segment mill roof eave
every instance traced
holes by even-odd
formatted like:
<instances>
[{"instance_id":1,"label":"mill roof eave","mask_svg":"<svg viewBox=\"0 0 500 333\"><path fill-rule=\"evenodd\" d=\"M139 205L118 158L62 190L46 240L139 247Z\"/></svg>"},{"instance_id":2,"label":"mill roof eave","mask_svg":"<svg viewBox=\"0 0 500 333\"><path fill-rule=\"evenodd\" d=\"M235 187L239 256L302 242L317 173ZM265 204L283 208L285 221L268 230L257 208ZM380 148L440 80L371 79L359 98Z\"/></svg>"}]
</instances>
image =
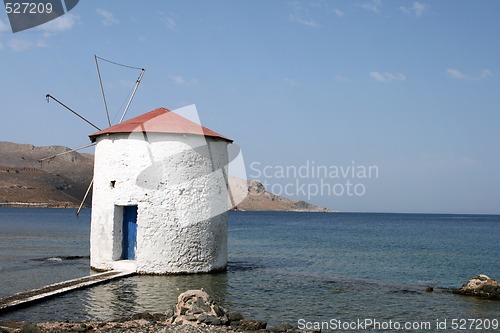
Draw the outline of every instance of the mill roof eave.
<instances>
[{"instance_id":1,"label":"mill roof eave","mask_svg":"<svg viewBox=\"0 0 500 333\"><path fill-rule=\"evenodd\" d=\"M133 133L137 132L148 133L168 133L183 134L202 135L208 137L218 138L231 143L233 140L183 117L165 108L158 108L154 110L143 114L118 124L89 135L90 141L95 142L99 136L108 135L115 133Z\"/></svg>"}]
</instances>

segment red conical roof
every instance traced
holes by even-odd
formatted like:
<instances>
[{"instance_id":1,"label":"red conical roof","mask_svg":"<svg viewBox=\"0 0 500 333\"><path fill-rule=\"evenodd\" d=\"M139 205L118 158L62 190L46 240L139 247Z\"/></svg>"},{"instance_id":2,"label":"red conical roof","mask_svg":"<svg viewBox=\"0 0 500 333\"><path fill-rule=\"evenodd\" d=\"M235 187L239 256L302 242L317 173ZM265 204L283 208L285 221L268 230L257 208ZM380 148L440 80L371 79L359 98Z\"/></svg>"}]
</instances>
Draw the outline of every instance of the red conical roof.
<instances>
[{"instance_id":1,"label":"red conical roof","mask_svg":"<svg viewBox=\"0 0 500 333\"><path fill-rule=\"evenodd\" d=\"M89 136L91 141L95 143L97 136L115 133L130 133L134 132L163 133L191 134L219 138L230 142L234 141L198 124L164 108L159 108L105 129L95 133Z\"/></svg>"}]
</instances>

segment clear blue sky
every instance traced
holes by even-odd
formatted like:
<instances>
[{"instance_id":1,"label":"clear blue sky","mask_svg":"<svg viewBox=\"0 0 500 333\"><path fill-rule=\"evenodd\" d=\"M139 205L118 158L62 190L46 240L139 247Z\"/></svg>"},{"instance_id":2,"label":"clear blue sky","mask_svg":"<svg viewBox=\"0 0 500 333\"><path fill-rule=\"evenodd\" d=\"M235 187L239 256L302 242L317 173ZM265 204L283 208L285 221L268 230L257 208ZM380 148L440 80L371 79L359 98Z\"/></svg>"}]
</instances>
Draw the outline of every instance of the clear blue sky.
<instances>
[{"instance_id":1,"label":"clear blue sky","mask_svg":"<svg viewBox=\"0 0 500 333\"><path fill-rule=\"evenodd\" d=\"M195 103L203 125L234 139L241 147L250 178L259 178L278 189L287 189L293 199L306 199L317 204L344 211L474 213L500 213L500 19L500 2L475 0L409 1L368 0L336 1L241 1L105 1L83 0L69 13L40 27L12 34L5 11L0 13L0 103L1 109L0 140L39 145L61 145L76 147L87 143L93 129L54 103L46 104L44 97L49 92L103 127L107 125L92 55L147 69L129 113L132 117L161 106L171 109ZM112 114L119 114L139 72L102 64L103 75ZM377 166L378 177L359 177L307 176L296 179L279 177L279 167L298 168L307 164L329 168ZM335 187L336 193L306 193L302 184L321 185L321 181ZM363 195L337 195L347 181L362 185ZM257 177L267 167L267 177Z\"/></svg>"}]
</instances>

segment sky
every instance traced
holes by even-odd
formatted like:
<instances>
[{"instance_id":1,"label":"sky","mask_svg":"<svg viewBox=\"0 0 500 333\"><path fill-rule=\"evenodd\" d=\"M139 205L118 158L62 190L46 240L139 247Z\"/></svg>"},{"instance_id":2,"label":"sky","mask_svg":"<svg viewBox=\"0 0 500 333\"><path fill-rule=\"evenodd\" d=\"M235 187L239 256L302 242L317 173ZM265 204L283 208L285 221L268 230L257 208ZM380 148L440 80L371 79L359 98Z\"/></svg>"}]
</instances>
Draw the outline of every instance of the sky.
<instances>
[{"instance_id":1,"label":"sky","mask_svg":"<svg viewBox=\"0 0 500 333\"><path fill-rule=\"evenodd\" d=\"M52 101L47 103L44 96L49 93L103 128L107 124L93 55L116 62L147 69L127 115L127 119L162 106L172 110L195 103L202 125L233 139L239 145L245 162L247 178L260 180L277 194L347 212L462 213L500 214L500 42L499 2L478 0L404 1L391 0L309 1L188 0L110 1L84 0L65 15L43 25L13 34L5 10L0 10L0 140L41 146L58 145L77 147L87 144L94 129ZM113 122L117 123L140 71L100 61L100 69Z\"/></svg>"}]
</instances>

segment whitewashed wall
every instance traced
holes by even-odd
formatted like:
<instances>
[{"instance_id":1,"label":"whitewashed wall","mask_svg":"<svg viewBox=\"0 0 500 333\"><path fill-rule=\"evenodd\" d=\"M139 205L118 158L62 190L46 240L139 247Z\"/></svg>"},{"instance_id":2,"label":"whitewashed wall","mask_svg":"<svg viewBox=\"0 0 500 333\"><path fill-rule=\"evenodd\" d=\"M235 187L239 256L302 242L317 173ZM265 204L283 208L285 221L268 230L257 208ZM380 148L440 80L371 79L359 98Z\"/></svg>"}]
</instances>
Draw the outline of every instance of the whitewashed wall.
<instances>
[{"instance_id":1,"label":"whitewashed wall","mask_svg":"<svg viewBox=\"0 0 500 333\"><path fill-rule=\"evenodd\" d=\"M91 266L95 269L104 270L113 269L113 263L121 258L122 247L122 210L119 206L138 205L136 264L139 273L159 274L208 272L226 269L227 263L227 192L226 181L228 157L226 141L202 136L158 133L145 136L141 133L133 134L114 134L98 137L96 145L91 230Z\"/></svg>"}]
</instances>

